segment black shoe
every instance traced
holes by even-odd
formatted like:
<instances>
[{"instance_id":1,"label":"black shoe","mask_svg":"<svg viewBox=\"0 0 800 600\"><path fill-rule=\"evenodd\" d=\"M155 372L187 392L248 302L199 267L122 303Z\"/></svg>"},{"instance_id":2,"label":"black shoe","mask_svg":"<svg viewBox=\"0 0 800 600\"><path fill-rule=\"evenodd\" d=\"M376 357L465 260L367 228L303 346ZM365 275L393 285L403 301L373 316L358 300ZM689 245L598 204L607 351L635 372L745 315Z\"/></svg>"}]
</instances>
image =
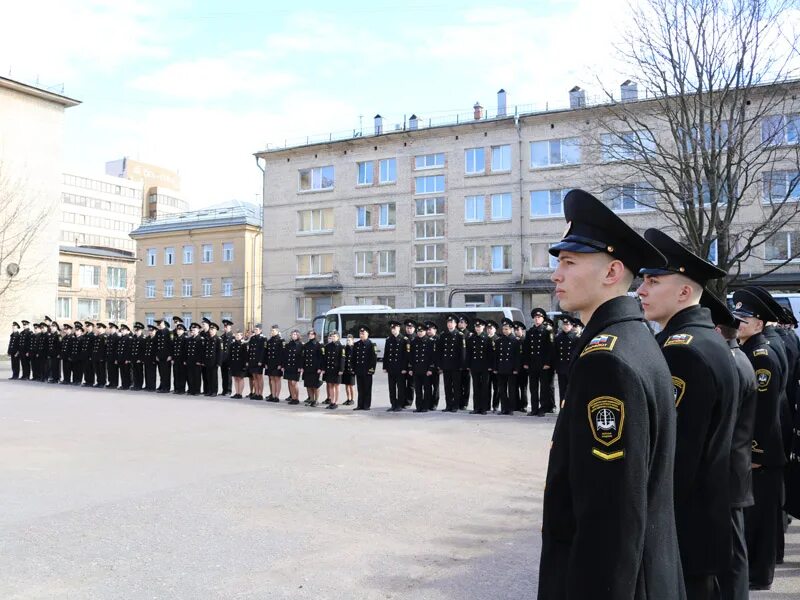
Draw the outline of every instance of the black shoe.
<instances>
[{"instance_id":1,"label":"black shoe","mask_svg":"<svg viewBox=\"0 0 800 600\"><path fill-rule=\"evenodd\" d=\"M292 400L291 396L289 396L284 399L286 402L290 402Z\"/></svg>"},{"instance_id":2,"label":"black shoe","mask_svg":"<svg viewBox=\"0 0 800 600\"><path fill-rule=\"evenodd\" d=\"M404 410L405 409L401 407L397 407L393 409L391 409L395 412L403 412Z\"/></svg>"},{"instance_id":3,"label":"black shoe","mask_svg":"<svg viewBox=\"0 0 800 600\"><path fill-rule=\"evenodd\" d=\"M541 417L545 417L547 413L546 411L539 411L536 415L536 416Z\"/></svg>"},{"instance_id":4,"label":"black shoe","mask_svg":"<svg viewBox=\"0 0 800 600\"><path fill-rule=\"evenodd\" d=\"M330 398L326 398L322 403L322 404L327 405L331 404L331 400Z\"/></svg>"},{"instance_id":5,"label":"black shoe","mask_svg":"<svg viewBox=\"0 0 800 600\"><path fill-rule=\"evenodd\" d=\"M344 403L344 405L349 406L354 404L354 401L352 400L346 400Z\"/></svg>"},{"instance_id":6,"label":"black shoe","mask_svg":"<svg viewBox=\"0 0 800 600\"><path fill-rule=\"evenodd\" d=\"M310 407L316 407L318 404L318 402L314 400L310 401L308 403L309 408Z\"/></svg>"},{"instance_id":7,"label":"black shoe","mask_svg":"<svg viewBox=\"0 0 800 600\"><path fill-rule=\"evenodd\" d=\"M278 397L272 396L268 396L266 399L266 401L274 403L276 403L280 402L280 399Z\"/></svg>"},{"instance_id":8,"label":"black shoe","mask_svg":"<svg viewBox=\"0 0 800 600\"><path fill-rule=\"evenodd\" d=\"M769 591L771 588L771 584L761 584L750 582L749 585L749 590L754 591Z\"/></svg>"},{"instance_id":9,"label":"black shoe","mask_svg":"<svg viewBox=\"0 0 800 600\"><path fill-rule=\"evenodd\" d=\"M337 409L338 407L339 406L335 403L329 403L326 407L326 409Z\"/></svg>"},{"instance_id":10,"label":"black shoe","mask_svg":"<svg viewBox=\"0 0 800 600\"><path fill-rule=\"evenodd\" d=\"M453 408L448 412L454 413L458 413L459 411L459 409L457 408Z\"/></svg>"},{"instance_id":11,"label":"black shoe","mask_svg":"<svg viewBox=\"0 0 800 600\"><path fill-rule=\"evenodd\" d=\"M366 409L364 408L359 406L355 406L357 407L352 410L357 411L361 411Z\"/></svg>"},{"instance_id":12,"label":"black shoe","mask_svg":"<svg viewBox=\"0 0 800 600\"><path fill-rule=\"evenodd\" d=\"M175 395L184 395L185 393L186 392L176 390L172 392Z\"/></svg>"},{"instance_id":13,"label":"black shoe","mask_svg":"<svg viewBox=\"0 0 800 600\"><path fill-rule=\"evenodd\" d=\"M480 411L479 414L482 415L487 415L487 411Z\"/></svg>"},{"instance_id":14,"label":"black shoe","mask_svg":"<svg viewBox=\"0 0 800 600\"><path fill-rule=\"evenodd\" d=\"M299 405L300 403L299 399L291 399L291 398L286 402L290 405Z\"/></svg>"},{"instance_id":15,"label":"black shoe","mask_svg":"<svg viewBox=\"0 0 800 600\"><path fill-rule=\"evenodd\" d=\"M473 410L468 413L470 414L480 414L480 411L476 410Z\"/></svg>"},{"instance_id":16,"label":"black shoe","mask_svg":"<svg viewBox=\"0 0 800 600\"><path fill-rule=\"evenodd\" d=\"M444 408L440 410L442 411L440 412L449 412L452 410L448 408Z\"/></svg>"},{"instance_id":17,"label":"black shoe","mask_svg":"<svg viewBox=\"0 0 800 600\"><path fill-rule=\"evenodd\" d=\"M428 412L428 409L416 409L412 412L419 413L423 413Z\"/></svg>"}]
</instances>

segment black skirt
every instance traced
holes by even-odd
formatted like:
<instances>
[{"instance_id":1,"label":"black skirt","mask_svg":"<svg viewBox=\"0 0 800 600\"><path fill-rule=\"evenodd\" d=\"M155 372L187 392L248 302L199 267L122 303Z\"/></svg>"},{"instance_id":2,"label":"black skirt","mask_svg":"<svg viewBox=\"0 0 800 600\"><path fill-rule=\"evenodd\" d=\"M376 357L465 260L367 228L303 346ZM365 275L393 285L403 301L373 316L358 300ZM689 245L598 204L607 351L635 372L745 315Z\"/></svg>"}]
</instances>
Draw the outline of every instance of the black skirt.
<instances>
[{"instance_id":1,"label":"black skirt","mask_svg":"<svg viewBox=\"0 0 800 600\"><path fill-rule=\"evenodd\" d=\"M303 377L304 387L309 388L315 389L321 386L318 370L305 370L303 373Z\"/></svg>"},{"instance_id":2,"label":"black skirt","mask_svg":"<svg viewBox=\"0 0 800 600\"><path fill-rule=\"evenodd\" d=\"M352 373L344 373L341 377L341 383L345 385L355 385L355 375Z\"/></svg>"},{"instance_id":3,"label":"black skirt","mask_svg":"<svg viewBox=\"0 0 800 600\"><path fill-rule=\"evenodd\" d=\"M247 371L251 374L262 374L263 372L263 366L260 366L255 365L248 367Z\"/></svg>"},{"instance_id":4,"label":"black skirt","mask_svg":"<svg viewBox=\"0 0 800 600\"><path fill-rule=\"evenodd\" d=\"M300 377L299 371L296 369L285 369L283 373L283 378L288 381L299 381Z\"/></svg>"},{"instance_id":5,"label":"black skirt","mask_svg":"<svg viewBox=\"0 0 800 600\"><path fill-rule=\"evenodd\" d=\"M323 379L326 383L341 384L342 376L336 371L325 371Z\"/></svg>"},{"instance_id":6,"label":"black skirt","mask_svg":"<svg viewBox=\"0 0 800 600\"><path fill-rule=\"evenodd\" d=\"M268 369L267 372L268 376L273 377L279 377L283 375L283 371L277 368L271 368L273 369Z\"/></svg>"}]
</instances>

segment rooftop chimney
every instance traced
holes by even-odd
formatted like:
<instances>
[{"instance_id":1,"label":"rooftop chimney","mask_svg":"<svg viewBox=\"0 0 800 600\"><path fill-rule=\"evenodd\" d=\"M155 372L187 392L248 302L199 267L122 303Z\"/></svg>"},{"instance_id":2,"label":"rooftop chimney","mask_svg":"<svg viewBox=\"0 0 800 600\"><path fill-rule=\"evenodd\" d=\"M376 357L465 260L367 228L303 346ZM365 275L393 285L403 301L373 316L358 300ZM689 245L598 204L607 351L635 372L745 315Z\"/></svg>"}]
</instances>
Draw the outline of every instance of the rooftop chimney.
<instances>
[{"instance_id":1,"label":"rooftop chimney","mask_svg":"<svg viewBox=\"0 0 800 600\"><path fill-rule=\"evenodd\" d=\"M506 91L504 89L500 89L497 93L497 117L505 117L507 109L506 95Z\"/></svg>"},{"instance_id":2,"label":"rooftop chimney","mask_svg":"<svg viewBox=\"0 0 800 600\"><path fill-rule=\"evenodd\" d=\"M631 81L631 80L627 80L620 85L621 96L621 101L624 102L630 101L634 101L638 100L638 90L637 83Z\"/></svg>"},{"instance_id":3,"label":"rooftop chimney","mask_svg":"<svg viewBox=\"0 0 800 600\"><path fill-rule=\"evenodd\" d=\"M376 114L374 118L374 123L375 135L379 135L382 134L383 128L382 118L380 114Z\"/></svg>"},{"instance_id":4,"label":"rooftop chimney","mask_svg":"<svg viewBox=\"0 0 800 600\"><path fill-rule=\"evenodd\" d=\"M409 120L409 128L410 130L414 130L418 129L418 118L416 114L412 114Z\"/></svg>"},{"instance_id":5,"label":"rooftop chimney","mask_svg":"<svg viewBox=\"0 0 800 600\"><path fill-rule=\"evenodd\" d=\"M578 86L574 86L569 92L570 106L571 109L584 108L586 104L585 91Z\"/></svg>"},{"instance_id":6,"label":"rooftop chimney","mask_svg":"<svg viewBox=\"0 0 800 600\"><path fill-rule=\"evenodd\" d=\"M483 117L483 108L477 100L473 108L474 110L474 120L481 120Z\"/></svg>"}]
</instances>

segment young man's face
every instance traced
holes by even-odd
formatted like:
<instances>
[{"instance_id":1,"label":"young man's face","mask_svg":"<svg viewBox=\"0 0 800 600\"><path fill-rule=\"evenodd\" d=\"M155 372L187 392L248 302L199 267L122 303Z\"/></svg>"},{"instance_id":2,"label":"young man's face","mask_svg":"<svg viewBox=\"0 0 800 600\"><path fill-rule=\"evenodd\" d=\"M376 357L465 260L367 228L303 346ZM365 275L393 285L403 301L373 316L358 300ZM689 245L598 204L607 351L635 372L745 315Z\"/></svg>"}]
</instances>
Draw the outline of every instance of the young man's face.
<instances>
[{"instance_id":1,"label":"young man's face","mask_svg":"<svg viewBox=\"0 0 800 600\"><path fill-rule=\"evenodd\" d=\"M428 328L426 334L431 337L435 336L436 332L437 331L433 328Z\"/></svg>"},{"instance_id":2,"label":"young man's face","mask_svg":"<svg viewBox=\"0 0 800 600\"><path fill-rule=\"evenodd\" d=\"M456 326L456 322L452 321L447 321L447 324L446 324L448 331L452 332L453 331L455 330Z\"/></svg>"},{"instance_id":3,"label":"young man's face","mask_svg":"<svg viewBox=\"0 0 800 600\"><path fill-rule=\"evenodd\" d=\"M217 329L215 328L209 328L209 333L212 337L217 335Z\"/></svg>"},{"instance_id":4,"label":"young man's face","mask_svg":"<svg viewBox=\"0 0 800 600\"><path fill-rule=\"evenodd\" d=\"M278 329L273 327L272 329L271 327L270 333L273 337L279 334L279 330Z\"/></svg>"},{"instance_id":5,"label":"young man's face","mask_svg":"<svg viewBox=\"0 0 800 600\"><path fill-rule=\"evenodd\" d=\"M160 321L158 324L158 329L163 329L167 326L166 325L165 321Z\"/></svg>"},{"instance_id":6,"label":"young man's face","mask_svg":"<svg viewBox=\"0 0 800 600\"><path fill-rule=\"evenodd\" d=\"M754 317L738 317L740 321L738 329L738 338L741 340L746 340L755 335L762 332L764 327L764 321L761 320Z\"/></svg>"},{"instance_id":7,"label":"young man's face","mask_svg":"<svg viewBox=\"0 0 800 600\"><path fill-rule=\"evenodd\" d=\"M573 324L571 322L567 321L563 321L562 324L562 329L565 333L569 333L573 328Z\"/></svg>"},{"instance_id":8,"label":"young man's face","mask_svg":"<svg viewBox=\"0 0 800 600\"><path fill-rule=\"evenodd\" d=\"M644 275L643 281L637 291L646 320L662 323L666 321L677 311L679 295L684 283L679 275Z\"/></svg>"},{"instance_id":9,"label":"young man's face","mask_svg":"<svg viewBox=\"0 0 800 600\"><path fill-rule=\"evenodd\" d=\"M602 253L580 253L565 251L560 251L558 259L558 266L550 277L555 284L555 294L562 309L566 311L577 312L594 309L598 301L597 299L609 271L609 265L612 259L609 255Z\"/></svg>"},{"instance_id":10,"label":"young man's face","mask_svg":"<svg viewBox=\"0 0 800 600\"><path fill-rule=\"evenodd\" d=\"M230 325L224 325L224 332L226 333L230 333L232 329L232 326Z\"/></svg>"},{"instance_id":11,"label":"young man's face","mask_svg":"<svg viewBox=\"0 0 800 600\"><path fill-rule=\"evenodd\" d=\"M457 325L458 329L463 331L464 330L467 328L467 323L464 321L459 321Z\"/></svg>"},{"instance_id":12,"label":"young man's face","mask_svg":"<svg viewBox=\"0 0 800 600\"><path fill-rule=\"evenodd\" d=\"M538 327L539 326L544 322L544 317L541 315L537 314L537 315L533 317L533 324Z\"/></svg>"},{"instance_id":13,"label":"young man's face","mask_svg":"<svg viewBox=\"0 0 800 600\"><path fill-rule=\"evenodd\" d=\"M506 336L508 336L511 332L511 327L506 324L507 325L503 325L501 330L503 335Z\"/></svg>"},{"instance_id":14,"label":"young man's face","mask_svg":"<svg viewBox=\"0 0 800 600\"><path fill-rule=\"evenodd\" d=\"M257 327L253 329L255 330L254 331L253 335L255 335L257 336L261 334L261 329Z\"/></svg>"},{"instance_id":15,"label":"young man's face","mask_svg":"<svg viewBox=\"0 0 800 600\"><path fill-rule=\"evenodd\" d=\"M519 338L523 338L525 334L525 330L522 328L515 328L514 331L516 337Z\"/></svg>"},{"instance_id":16,"label":"young man's face","mask_svg":"<svg viewBox=\"0 0 800 600\"><path fill-rule=\"evenodd\" d=\"M479 335L483 333L485 325L481 324L476 324L475 323L474 328L475 333Z\"/></svg>"},{"instance_id":17,"label":"young man's face","mask_svg":"<svg viewBox=\"0 0 800 600\"><path fill-rule=\"evenodd\" d=\"M407 325L406 328L406 334L410 336L412 336L415 332L415 327L411 325Z\"/></svg>"}]
</instances>

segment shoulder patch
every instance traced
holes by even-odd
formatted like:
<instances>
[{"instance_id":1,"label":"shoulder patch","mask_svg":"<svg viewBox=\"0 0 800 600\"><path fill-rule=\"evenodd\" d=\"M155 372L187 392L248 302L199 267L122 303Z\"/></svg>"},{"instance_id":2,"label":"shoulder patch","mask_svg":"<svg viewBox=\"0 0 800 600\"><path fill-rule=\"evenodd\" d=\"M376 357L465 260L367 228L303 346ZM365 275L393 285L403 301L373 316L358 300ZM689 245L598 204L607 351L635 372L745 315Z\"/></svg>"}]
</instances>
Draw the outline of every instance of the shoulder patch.
<instances>
[{"instance_id":1,"label":"shoulder patch","mask_svg":"<svg viewBox=\"0 0 800 600\"><path fill-rule=\"evenodd\" d=\"M693 339L693 336L689 334L676 334L671 336L667 339L663 345L663 347L666 347L674 345L690 345Z\"/></svg>"},{"instance_id":2,"label":"shoulder patch","mask_svg":"<svg viewBox=\"0 0 800 600\"><path fill-rule=\"evenodd\" d=\"M612 445L621 439L624 423L624 403L619 399L609 396L602 396L594 399L588 403L588 417L591 431L595 440L607 447Z\"/></svg>"},{"instance_id":3,"label":"shoulder patch","mask_svg":"<svg viewBox=\"0 0 800 600\"><path fill-rule=\"evenodd\" d=\"M678 408L685 393L686 387L686 383L683 379L673 376L672 375L672 380L674 391L674 395L675 407Z\"/></svg>"},{"instance_id":4,"label":"shoulder patch","mask_svg":"<svg viewBox=\"0 0 800 600\"><path fill-rule=\"evenodd\" d=\"M753 353L753 357L762 356L767 356L769 351L765 348L759 348L761 349L756 349Z\"/></svg>"},{"instance_id":5,"label":"shoulder patch","mask_svg":"<svg viewBox=\"0 0 800 600\"><path fill-rule=\"evenodd\" d=\"M762 392L767 390L771 379L771 371L764 369L756 369L756 375L758 391Z\"/></svg>"},{"instance_id":6,"label":"shoulder patch","mask_svg":"<svg viewBox=\"0 0 800 600\"><path fill-rule=\"evenodd\" d=\"M585 347L581 353L580 357L592 352L601 350L612 351L618 337L610 334L600 334L592 339Z\"/></svg>"}]
</instances>

